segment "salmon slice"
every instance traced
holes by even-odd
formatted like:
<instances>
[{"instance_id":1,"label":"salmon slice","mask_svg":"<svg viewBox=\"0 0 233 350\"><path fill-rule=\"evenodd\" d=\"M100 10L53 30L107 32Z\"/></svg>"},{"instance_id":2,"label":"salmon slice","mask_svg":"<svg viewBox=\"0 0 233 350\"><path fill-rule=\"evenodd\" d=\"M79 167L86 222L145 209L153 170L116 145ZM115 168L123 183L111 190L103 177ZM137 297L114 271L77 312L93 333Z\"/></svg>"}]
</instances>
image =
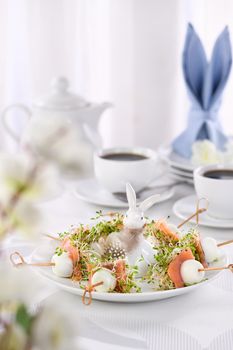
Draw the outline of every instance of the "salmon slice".
<instances>
[{"instance_id":1,"label":"salmon slice","mask_svg":"<svg viewBox=\"0 0 233 350\"><path fill-rule=\"evenodd\" d=\"M79 251L77 247L75 247L72 245L70 240L69 237L66 237L63 241L61 245L62 248L68 252L69 256L75 265L79 260Z\"/></svg>"},{"instance_id":2,"label":"salmon slice","mask_svg":"<svg viewBox=\"0 0 233 350\"><path fill-rule=\"evenodd\" d=\"M72 279L79 282L80 281L81 281L83 277L82 270L82 266L80 262L78 262L74 268L73 272Z\"/></svg>"},{"instance_id":3,"label":"salmon slice","mask_svg":"<svg viewBox=\"0 0 233 350\"><path fill-rule=\"evenodd\" d=\"M111 271L112 271L114 267L114 263L112 262L106 262L102 264L102 268L103 267Z\"/></svg>"},{"instance_id":4,"label":"salmon slice","mask_svg":"<svg viewBox=\"0 0 233 350\"><path fill-rule=\"evenodd\" d=\"M127 277L126 270L126 264L124 260L117 260L115 264L115 273L117 281L116 290L116 291L120 292L124 292L124 288Z\"/></svg>"},{"instance_id":5,"label":"salmon slice","mask_svg":"<svg viewBox=\"0 0 233 350\"><path fill-rule=\"evenodd\" d=\"M168 226L164 220L158 220L155 224L156 229L164 233L165 237L166 238L170 241L171 240L175 241L179 241L179 239L178 235L171 230Z\"/></svg>"},{"instance_id":6,"label":"salmon slice","mask_svg":"<svg viewBox=\"0 0 233 350\"><path fill-rule=\"evenodd\" d=\"M194 259L195 259L192 252L190 248L187 248L179 253L171 262L169 265L167 273L170 278L175 285L176 288L179 288L184 287L184 283L181 276L180 271L182 263L187 260Z\"/></svg>"},{"instance_id":7,"label":"salmon slice","mask_svg":"<svg viewBox=\"0 0 233 350\"><path fill-rule=\"evenodd\" d=\"M206 269L208 266L208 265L206 261L204 252L202 248L201 241L200 243L200 238L198 237L195 241L195 245L196 251L199 257L201 263Z\"/></svg>"}]
</instances>

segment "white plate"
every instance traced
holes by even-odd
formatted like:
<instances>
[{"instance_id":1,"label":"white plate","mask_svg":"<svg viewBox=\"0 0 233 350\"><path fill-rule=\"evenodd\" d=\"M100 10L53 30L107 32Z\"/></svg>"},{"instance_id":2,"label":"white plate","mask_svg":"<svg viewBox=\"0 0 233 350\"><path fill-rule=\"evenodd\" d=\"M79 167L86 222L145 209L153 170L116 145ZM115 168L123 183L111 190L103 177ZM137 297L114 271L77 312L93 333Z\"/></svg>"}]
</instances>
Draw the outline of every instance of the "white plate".
<instances>
[{"instance_id":1,"label":"white plate","mask_svg":"<svg viewBox=\"0 0 233 350\"><path fill-rule=\"evenodd\" d=\"M185 180L185 178L189 179L193 179L193 173L191 172L186 172L177 168L170 166L169 169L172 174L179 175L183 177Z\"/></svg>"},{"instance_id":2,"label":"white plate","mask_svg":"<svg viewBox=\"0 0 233 350\"><path fill-rule=\"evenodd\" d=\"M118 208L127 208L129 203L121 201L115 197L109 192L102 188L98 183L94 177L89 179L80 180L80 181L76 183L74 192L77 197L82 200L89 203L101 206L111 207ZM140 194L140 200L138 200L138 204L143 200L151 195L155 194L160 193L161 195L157 203L165 201L171 198L174 194L174 190L171 188L162 192L162 188L153 188L155 189L146 190Z\"/></svg>"},{"instance_id":3,"label":"white plate","mask_svg":"<svg viewBox=\"0 0 233 350\"><path fill-rule=\"evenodd\" d=\"M170 174L171 178L177 181L178 182L182 182L187 183L191 185L195 184L194 183L193 178L186 177L182 175L178 174L174 172L170 172Z\"/></svg>"},{"instance_id":4,"label":"white plate","mask_svg":"<svg viewBox=\"0 0 233 350\"><path fill-rule=\"evenodd\" d=\"M93 292L92 295L93 299L112 302L123 302L127 303L142 302L152 301L165 299L178 296L184 294L186 294L202 286L220 275L222 271L216 272L207 272L206 275L207 280L195 285L177 289L164 291L155 291L149 286L144 284L142 287L142 293L130 293L126 294L122 293L107 293ZM41 276L47 279L54 285L61 289L76 295L82 296L84 291L79 286L79 282L73 282L72 280L55 276L50 267L37 268L33 267L33 271L34 270ZM31 262L39 261L43 261L43 256L38 256L37 249L33 253L31 257ZM222 260L210 266L225 266L227 262L225 255Z\"/></svg>"},{"instance_id":5,"label":"white plate","mask_svg":"<svg viewBox=\"0 0 233 350\"><path fill-rule=\"evenodd\" d=\"M194 172L192 171L196 168L195 167L191 162L190 159L187 159L179 155L172 150L171 146L167 146L169 147L160 147L159 151L158 152L159 156L166 161L169 165L182 170L185 171Z\"/></svg>"},{"instance_id":6,"label":"white plate","mask_svg":"<svg viewBox=\"0 0 233 350\"><path fill-rule=\"evenodd\" d=\"M173 211L175 215L182 219L185 219L195 212L196 208L197 198L195 195L193 195L182 198L175 203L173 207ZM213 218L208 215L206 211L200 215L199 220L199 225L211 227L226 228L233 228L233 220L222 220ZM196 224L196 222L195 218L194 218L189 221Z\"/></svg>"}]
</instances>

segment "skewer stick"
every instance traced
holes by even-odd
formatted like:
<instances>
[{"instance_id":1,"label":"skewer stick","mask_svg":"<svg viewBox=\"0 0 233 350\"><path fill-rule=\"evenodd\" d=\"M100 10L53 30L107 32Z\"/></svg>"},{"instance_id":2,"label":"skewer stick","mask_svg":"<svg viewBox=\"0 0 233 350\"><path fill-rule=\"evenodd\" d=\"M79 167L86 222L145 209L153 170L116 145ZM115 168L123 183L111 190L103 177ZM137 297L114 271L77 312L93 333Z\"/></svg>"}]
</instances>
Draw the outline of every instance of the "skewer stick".
<instances>
[{"instance_id":1,"label":"skewer stick","mask_svg":"<svg viewBox=\"0 0 233 350\"><path fill-rule=\"evenodd\" d=\"M115 212L112 211L108 212L105 213L101 215L103 216L108 216L113 217L119 214L119 212Z\"/></svg>"},{"instance_id":2,"label":"skewer stick","mask_svg":"<svg viewBox=\"0 0 233 350\"><path fill-rule=\"evenodd\" d=\"M31 263L27 263L23 257L19 252L15 252L10 255L10 259L14 267L25 266L23 265L32 266L37 266L42 267L55 266L55 263L51 262ZM19 262L15 262L15 258L16 256L18 257L20 261Z\"/></svg>"},{"instance_id":3,"label":"skewer stick","mask_svg":"<svg viewBox=\"0 0 233 350\"><path fill-rule=\"evenodd\" d=\"M216 245L219 247L233 243L233 240L230 240L223 242Z\"/></svg>"},{"instance_id":4,"label":"skewer stick","mask_svg":"<svg viewBox=\"0 0 233 350\"><path fill-rule=\"evenodd\" d=\"M229 264L228 266L222 267L211 267L199 269L197 270L201 272L202 271L219 271L229 269L232 273L233 271L233 264Z\"/></svg>"},{"instance_id":5,"label":"skewer stick","mask_svg":"<svg viewBox=\"0 0 233 350\"><path fill-rule=\"evenodd\" d=\"M198 199L197 204L196 211L190 216L179 224L177 227L178 228L182 227L182 226L188 222L193 218L196 217L196 222L198 226L199 222L199 214L203 213L203 212L207 211L209 203L207 199L203 197L203 198ZM199 208L200 202L203 200L207 201L206 202L206 207L202 208Z\"/></svg>"},{"instance_id":6,"label":"skewer stick","mask_svg":"<svg viewBox=\"0 0 233 350\"><path fill-rule=\"evenodd\" d=\"M95 287L102 285L104 282L102 281L95 284L92 284L92 279L94 271L93 269L95 265L89 264L88 263L87 268L89 275L88 283L85 288L82 298L82 301L84 305L90 305L92 302L92 292L94 291Z\"/></svg>"},{"instance_id":7,"label":"skewer stick","mask_svg":"<svg viewBox=\"0 0 233 350\"><path fill-rule=\"evenodd\" d=\"M197 215L202 213L206 211L208 209L206 208L201 208L197 210L196 209L195 213L194 213L186 219L180 223L177 227L178 228L182 227L182 226L188 222L193 218L197 216Z\"/></svg>"},{"instance_id":8,"label":"skewer stick","mask_svg":"<svg viewBox=\"0 0 233 350\"><path fill-rule=\"evenodd\" d=\"M82 297L82 301L84 305L90 305L92 302L92 292L94 291L95 287L102 285L103 285L103 281L102 281L100 282L99 282L95 284L91 285L87 285L85 289ZM87 295L88 293L88 297Z\"/></svg>"},{"instance_id":9,"label":"skewer stick","mask_svg":"<svg viewBox=\"0 0 233 350\"><path fill-rule=\"evenodd\" d=\"M209 205L209 203L208 199L207 199L203 197L201 198L199 198L197 202L197 205L196 210L197 208L196 223L198 226L199 222L199 211L198 213L200 203L203 199L204 200L206 201L206 205L205 209L207 210Z\"/></svg>"},{"instance_id":10,"label":"skewer stick","mask_svg":"<svg viewBox=\"0 0 233 350\"><path fill-rule=\"evenodd\" d=\"M45 236L51 239L58 241L62 241L60 238L52 236L53 235L47 234L42 234Z\"/></svg>"}]
</instances>

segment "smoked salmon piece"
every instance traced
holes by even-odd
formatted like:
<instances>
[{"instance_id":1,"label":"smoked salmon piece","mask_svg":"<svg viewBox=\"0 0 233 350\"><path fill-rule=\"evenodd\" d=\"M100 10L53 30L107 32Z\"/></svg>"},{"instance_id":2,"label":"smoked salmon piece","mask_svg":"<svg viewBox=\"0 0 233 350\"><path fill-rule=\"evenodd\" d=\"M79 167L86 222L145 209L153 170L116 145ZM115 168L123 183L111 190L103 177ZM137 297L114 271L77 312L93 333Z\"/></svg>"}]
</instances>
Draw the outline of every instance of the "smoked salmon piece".
<instances>
[{"instance_id":1,"label":"smoked salmon piece","mask_svg":"<svg viewBox=\"0 0 233 350\"><path fill-rule=\"evenodd\" d=\"M171 230L168 226L164 220L158 220L155 224L156 229L164 233L165 237L166 238L170 241L179 241L179 239L178 235Z\"/></svg>"},{"instance_id":2,"label":"smoked salmon piece","mask_svg":"<svg viewBox=\"0 0 233 350\"><path fill-rule=\"evenodd\" d=\"M78 281L78 282L82 280L83 276L82 270L82 266L80 262L78 262L74 268L72 278L74 281Z\"/></svg>"},{"instance_id":3,"label":"smoked salmon piece","mask_svg":"<svg viewBox=\"0 0 233 350\"><path fill-rule=\"evenodd\" d=\"M115 269L115 273L117 281L117 284L115 290L119 292L124 292L125 283L127 278L126 269L126 264L124 260L117 260L114 267Z\"/></svg>"},{"instance_id":4,"label":"smoked salmon piece","mask_svg":"<svg viewBox=\"0 0 233 350\"><path fill-rule=\"evenodd\" d=\"M79 260L79 251L77 247L73 246L69 238L70 237L66 237L63 241L61 245L62 248L68 252L69 256L75 265Z\"/></svg>"},{"instance_id":5,"label":"smoked salmon piece","mask_svg":"<svg viewBox=\"0 0 233 350\"><path fill-rule=\"evenodd\" d=\"M200 238L198 237L195 241L195 245L196 251L199 257L201 264L205 267L203 268L207 268L208 266L207 262L206 261L204 252L202 248L201 241L200 243Z\"/></svg>"},{"instance_id":6,"label":"smoked salmon piece","mask_svg":"<svg viewBox=\"0 0 233 350\"><path fill-rule=\"evenodd\" d=\"M102 264L102 268L103 267L111 271L112 271L114 267L114 263L112 262L106 262Z\"/></svg>"},{"instance_id":7,"label":"smoked salmon piece","mask_svg":"<svg viewBox=\"0 0 233 350\"><path fill-rule=\"evenodd\" d=\"M194 259L195 259L192 252L190 248L187 248L179 253L171 262L169 265L168 270L167 272L170 278L175 285L176 288L179 288L184 287L184 283L181 276L180 271L182 263L187 260Z\"/></svg>"}]
</instances>

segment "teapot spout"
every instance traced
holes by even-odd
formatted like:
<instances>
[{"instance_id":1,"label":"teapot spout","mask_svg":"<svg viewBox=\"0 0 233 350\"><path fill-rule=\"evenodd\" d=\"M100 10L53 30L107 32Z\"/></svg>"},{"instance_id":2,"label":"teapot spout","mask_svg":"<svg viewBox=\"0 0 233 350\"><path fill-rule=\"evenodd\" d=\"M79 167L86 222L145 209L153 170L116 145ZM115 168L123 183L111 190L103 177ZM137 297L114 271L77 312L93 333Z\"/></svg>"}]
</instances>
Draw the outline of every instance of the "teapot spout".
<instances>
[{"instance_id":1,"label":"teapot spout","mask_svg":"<svg viewBox=\"0 0 233 350\"><path fill-rule=\"evenodd\" d=\"M101 114L107 109L114 106L113 105L113 104L108 102L104 102L100 104L93 104L89 106L90 107L86 109L86 112L82 119L83 123L84 131L88 140L90 141L95 148L100 148L102 144L102 141L100 136L98 132L98 125Z\"/></svg>"},{"instance_id":2,"label":"teapot spout","mask_svg":"<svg viewBox=\"0 0 233 350\"><path fill-rule=\"evenodd\" d=\"M86 108L85 112L82 117L83 123L87 124L95 129L97 129L97 127L101 114L107 109L114 106L112 104L108 102L103 102L105 103L97 104L93 104Z\"/></svg>"}]
</instances>

